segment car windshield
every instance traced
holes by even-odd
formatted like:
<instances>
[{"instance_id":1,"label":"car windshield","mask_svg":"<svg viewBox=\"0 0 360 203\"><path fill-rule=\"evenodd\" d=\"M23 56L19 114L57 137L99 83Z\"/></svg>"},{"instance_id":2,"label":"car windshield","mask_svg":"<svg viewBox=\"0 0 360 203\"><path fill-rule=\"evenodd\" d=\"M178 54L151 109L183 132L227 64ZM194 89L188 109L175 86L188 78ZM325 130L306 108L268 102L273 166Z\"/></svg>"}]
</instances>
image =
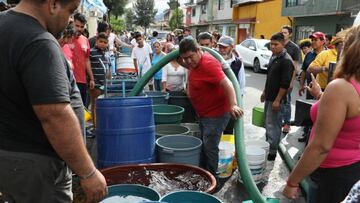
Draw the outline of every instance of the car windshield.
<instances>
[{"instance_id":1,"label":"car windshield","mask_svg":"<svg viewBox=\"0 0 360 203\"><path fill-rule=\"evenodd\" d=\"M169 33L158 33L157 39L166 39L166 35Z\"/></svg>"},{"instance_id":2,"label":"car windshield","mask_svg":"<svg viewBox=\"0 0 360 203\"><path fill-rule=\"evenodd\" d=\"M270 42L266 40L260 40L262 41L257 41L257 42L259 49L264 50L270 50Z\"/></svg>"}]
</instances>

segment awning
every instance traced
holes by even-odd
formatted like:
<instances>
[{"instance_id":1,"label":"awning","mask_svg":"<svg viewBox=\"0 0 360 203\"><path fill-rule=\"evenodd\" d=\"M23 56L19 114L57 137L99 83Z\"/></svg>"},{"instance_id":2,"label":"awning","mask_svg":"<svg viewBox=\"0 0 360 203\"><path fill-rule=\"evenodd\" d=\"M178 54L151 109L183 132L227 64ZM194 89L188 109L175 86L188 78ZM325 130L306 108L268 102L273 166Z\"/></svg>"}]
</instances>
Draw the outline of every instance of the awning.
<instances>
[{"instance_id":1,"label":"awning","mask_svg":"<svg viewBox=\"0 0 360 203\"><path fill-rule=\"evenodd\" d=\"M82 6L87 10L92 10L96 9L103 13L104 14L106 14L108 10L108 9L103 2L103 0L82 0Z\"/></svg>"}]
</instances>

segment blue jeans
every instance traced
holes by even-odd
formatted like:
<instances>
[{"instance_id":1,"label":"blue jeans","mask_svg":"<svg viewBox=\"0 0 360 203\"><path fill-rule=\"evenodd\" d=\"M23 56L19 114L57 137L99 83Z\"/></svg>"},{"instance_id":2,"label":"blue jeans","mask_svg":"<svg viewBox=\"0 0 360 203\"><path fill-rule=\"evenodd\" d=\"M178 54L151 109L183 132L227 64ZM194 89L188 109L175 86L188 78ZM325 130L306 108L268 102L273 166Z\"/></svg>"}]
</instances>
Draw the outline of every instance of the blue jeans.
<instances>
[{"instance_id":1,"label":"blue jeans","mask_svg":"<svg viewBox=\"0 0 360 203\"><path fill-rule=\"evenodd\" d=\"M156 91L161 91L162 87L161 89L161 79L154 79L154 87Z\"/></svg>"},{"instance_id":2,"label":"blue jeans","mask_svg":"<svg viewBox=\"0 0 360 203\"><path fill-rule=\"evenodd\" d=\"M200 118L199 123L200 130L201 134L201 138L203 143L202 154L202 164L204 168L214 175L216 175L218 166L219 155L219 148L218 148L221 136L230 118L230 113L226 113L221 116L214 118Z\"/></svg>"},{"instance_id":3,"label":"blue jeans","mask_svg":"<svg viewBox=\"0 0 360 203\"><path fill-rule=\"evenodd\" d=\"M116 74L116 57L114 56L110 56L111 67L111 71L112 75Z\"/></svg>"},{"instance_id":4,"label":"blue jeans","mask_svg":"<svg viewBox=\"0 0 360 203\"><path fill-rule=\"evenodd\" d=\"M288 125L290 124L291 114L291 94L293 89L291 89L293 88L289 89L286 95L286 102L283 103L285 104L283 104L281 109L282 119L284 122L284 124L288 124Z\"/></svg>"},{"instance_id":5,"label":"blue jeans","mask_svg":"<svg viewBox=\"0 0 360 203\"><path fill-rule=\"evenodd\" d=\"M278 146L280 141L281 134L282 120L281 112L279 111L276 112L272 110L272 101L265 101L265 105L264 109L265 115L265 121L266 137L266 141L270 144L270 148L269 153L273 155L277 153ZM281 104L280 108L282 108L283 104Z\"/></svg>"}]
</instances>

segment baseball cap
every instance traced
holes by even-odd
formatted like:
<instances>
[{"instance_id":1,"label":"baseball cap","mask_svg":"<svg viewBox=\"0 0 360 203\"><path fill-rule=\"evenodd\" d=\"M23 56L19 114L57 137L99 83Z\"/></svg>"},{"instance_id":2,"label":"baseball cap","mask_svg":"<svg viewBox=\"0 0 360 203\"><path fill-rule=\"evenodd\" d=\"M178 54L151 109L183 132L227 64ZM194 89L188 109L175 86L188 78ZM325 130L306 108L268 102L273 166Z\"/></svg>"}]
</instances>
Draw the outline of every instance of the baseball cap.
<instances>
[{"instance_id":1,"label":"baseball cap","mask_svg":"<svg viewBox=\"0 0 360 203\"><path fill-rule=\"evenodd\" d=\"M227 46L225 47L230 46L234 44L234 41L231 37L227 36L222 36L218 41L217 45L218 43L218 45Z\"/></svg>"},{"instance_id":2,"label":"baseball cap","mask_svg":"<svg viewBox=\"0 0 360 203\"><path fill-rule=\"evenodd\" d=\"M315 32L308 37L310 38L320 39L324 40L325 38L325 34L321 32Z\"/></svg>"}]
</instances>

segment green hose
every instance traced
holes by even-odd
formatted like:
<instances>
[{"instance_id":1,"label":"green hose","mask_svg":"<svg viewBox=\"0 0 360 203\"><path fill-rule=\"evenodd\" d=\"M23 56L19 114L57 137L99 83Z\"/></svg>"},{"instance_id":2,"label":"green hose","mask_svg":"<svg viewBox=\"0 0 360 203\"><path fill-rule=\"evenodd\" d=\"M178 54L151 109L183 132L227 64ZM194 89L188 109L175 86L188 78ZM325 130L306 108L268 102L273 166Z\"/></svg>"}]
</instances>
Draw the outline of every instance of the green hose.
<instances>
[{"instance_id":1,"label":"green hose","mask_svg":"<svg viewBox=\"0 0 360 203\"><path fill-rule=\"evenodd\" d=\"M261 194L252 178L252 175L248 166L247 161L244 142L244 126L243 119L236 119L234 128L235 140L235 144L237 156L238 166L244 185L252 200L256 203L275 202L279 202L273 199L267 199ZM179 57L179 52L180 51L176 50L167 55L163 58L160 61L150 68L136 84L131 92L130 91L130 96L134 96L138 95L153 76L157 72L164 66L171 61ZM237 80L233 72L226 61L222 57L222 56L215 51L206 47L202 47L202 49L208 52L221 62L224 72L233 84L235 91L238 105L242 108L243 106L239 85Z\"/></svg>"}]
</instances>

